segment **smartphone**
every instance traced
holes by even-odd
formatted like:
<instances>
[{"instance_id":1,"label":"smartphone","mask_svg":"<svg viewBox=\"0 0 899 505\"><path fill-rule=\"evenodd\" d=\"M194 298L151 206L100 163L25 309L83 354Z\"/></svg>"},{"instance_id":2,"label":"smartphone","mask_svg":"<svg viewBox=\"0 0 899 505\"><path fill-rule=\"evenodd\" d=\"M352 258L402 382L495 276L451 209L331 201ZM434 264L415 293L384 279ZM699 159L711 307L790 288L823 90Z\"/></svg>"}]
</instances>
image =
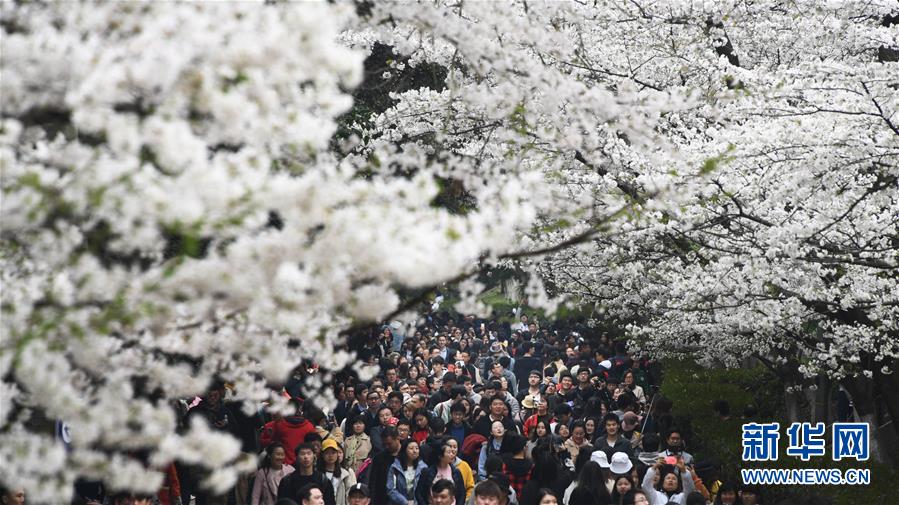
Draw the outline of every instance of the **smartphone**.
<instances>
[{"instance_id":1,"label":"smartphone","mask_svg":"<svg viewBox=\"0 0 899 505\"><path fill-rule=\"evenodd\" d=\"M669 456L665 457L665 463L669 465L676 465L677 463L677 457L675 456Z\"/></svg>"}]
</instances>

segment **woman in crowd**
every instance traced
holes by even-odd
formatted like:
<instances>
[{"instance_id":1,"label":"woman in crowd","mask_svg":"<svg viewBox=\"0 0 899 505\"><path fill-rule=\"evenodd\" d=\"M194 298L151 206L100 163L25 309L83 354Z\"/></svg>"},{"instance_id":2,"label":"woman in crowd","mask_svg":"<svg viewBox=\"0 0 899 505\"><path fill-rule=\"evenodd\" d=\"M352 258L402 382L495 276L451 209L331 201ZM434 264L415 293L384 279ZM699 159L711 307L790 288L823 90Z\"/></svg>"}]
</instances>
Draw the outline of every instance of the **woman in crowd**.
<instances>
[{"instance_id":1,"label":"woman in crowd","mask_svg":"<svg viewBox=\"0 0 899 505\"><path fill-rule=\"evenodd\" d=\"M434 482L438 480L447 480L453 483L455 500L456 504L465 504L465 486L464 479L461 473L454 465L457 457L457 450L449 443L450 439L444 441L440 446L438 451L433 456L434 462L422 471L415 492L416 505L430 505L430 491Z\"/></svg>"},{"instance_id":2,"label":"woman in crowd","mask_svg":"<svg viewBox=\"0 0 899 505\"><path fill-rule=\"evenodd\" d=\"M346 437L343 443L346 465L356 474L365 460L369 457L372 447L369 436L365 432L366 427L364 419L360 415L355 418L350 423L352 431L350 436Z\"/></svg>"},{"instance_id":3,"label":"woman in crowd","mask_svg":"<svg viewBox=\"0 0 899 505\"><path fill-rule=\"evenodd\" d=\"M677 466L665 465L664 459L660 459L656 464L648 469L642 484L642 488L650 501L651 505L664 505L671 502L686 505L686 496L695 490L691 472L686 468L682 458L678 458ZM657 485L652 484L658 475Z\"/></svg>"},{"instance_id":4,"label":"woman in crowd","mask_svg":"<svg viewBox=\"0 0 899 505\"><path fill-rule=\"evenodd\" d=\"M318 469L326 478L330 480L335 494L335 500L337 505L346 505L347 501L347 494L349 490L356 482L356 478L355 473L342 467L340 459L342 454L337 443L334 439L328 438L323 441L318 464Z\"/></svg>"},{"instance_id":5,"label":"woman in crowd","mask_svg":"<svg viewBox=\"0 0 899 505\"><path fill-rule=\"evenodd\" d=\"M549 429L549 423L546 421L538 420L535 426L530 430L529 439L527 446L527 456L533 458L533 451L535 447L542 442L548 444L552 444L552 438Z\"/></svg>"},{"instance_id":6,"label":"woman in crowd","mask_svg":"<svg viewBox=\"0 0 899 505\"><path fill-rule=\"evenodd\" d=\"M599 464L594 461L588 461L581 470L578 476L577 483L571 494L569 501L566 505L611 505L611 497L607 489L604 476Z\"/></svg>"},{"instance_id":7,"label":"woman in crowd","mask_svg":"<svg viewBox=\"0 0 899 505\"><path fill-rule=\"evenodd\" d=\"M284 446L279 443L274 443L268 446L260 468L256 473L251 496L251 500L252 505L273 505L277 500L277 493L279 484L282 479L294 471L294 467L285 463L286 454Z\"/></svg>"},{"instance_id":8,"label":"woman in crowd","mask_svg":"<svg viewBox=\"0 0 899 505\"><path fill-rule=\"evenodd\" d=\"M465 461L459 457L460 451L458 440L451 438L445 440L445 443L452 447L456 454L456 458L453 465L459 470L462 476L465 487L466 500L468 500L471 495L475 485L475 479L470 465Z\"/></svg>"},{"instance_id":9,"label":"woman in crowd","mask_svg":"<svg viewBox=\"0 0 899 505\"><path fill-rule=\"evenodd\" d=\"M415 490L422 472L428 467L421 459L419 443L410 438L403 441L399 452L388 473L387 487L390 505L415 505Z\"/></svg>"}]
</instances>

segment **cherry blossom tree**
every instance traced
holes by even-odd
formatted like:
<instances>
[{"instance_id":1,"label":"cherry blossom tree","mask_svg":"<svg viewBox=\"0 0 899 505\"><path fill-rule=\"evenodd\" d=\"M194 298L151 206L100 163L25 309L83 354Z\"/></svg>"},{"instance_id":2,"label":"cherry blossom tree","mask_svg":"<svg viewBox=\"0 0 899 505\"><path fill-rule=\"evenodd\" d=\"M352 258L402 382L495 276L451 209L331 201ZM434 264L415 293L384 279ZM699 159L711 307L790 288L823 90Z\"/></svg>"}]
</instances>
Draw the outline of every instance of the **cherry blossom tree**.
<instances>
[{"instance_id":1,"label":"cherry blossom tree","mask_svg":"<svg viewBox=\"0 0 899 505\"><path fill-rule=\"evenodd\" d=\"M3 4L0 154L3 170L0 483L26 487L33 502L64 502L76 477L104 480L111 489L155 490L163 479L158 469L174 459L208 468L207 486L223 491L253 462L240 459L238 442L200 423L178 431L172 401L201 393L214 379L227 380L250 409L267 400L273 410L287 409L276 389L303 359L315 359L323 371L306 381L305 391L327 405L331 372L354 365L345 336L368 323L400 316L436 285L459 284L465 310L479 310L477 274L510 264L531 274L526 289L530 303L544 307L600 300L610 315L641 318L632 333L649 351L674 353L714 342L718 361L750 349L768 360L796 359L796 369L808 374L827 369L837 377L887 376L894 349L896 172L895 79L883 63L898 45L885 17L890 7L872 1L820 7L813 1L784 7L774 2L521 2L133 4ZM55 419L71 426L71 445L65 449L45 427ZM366 74L365 58L380 50L387 68ZM425 67L440 75L425 85L405 78Z\"/></svg>"}]
</instances>

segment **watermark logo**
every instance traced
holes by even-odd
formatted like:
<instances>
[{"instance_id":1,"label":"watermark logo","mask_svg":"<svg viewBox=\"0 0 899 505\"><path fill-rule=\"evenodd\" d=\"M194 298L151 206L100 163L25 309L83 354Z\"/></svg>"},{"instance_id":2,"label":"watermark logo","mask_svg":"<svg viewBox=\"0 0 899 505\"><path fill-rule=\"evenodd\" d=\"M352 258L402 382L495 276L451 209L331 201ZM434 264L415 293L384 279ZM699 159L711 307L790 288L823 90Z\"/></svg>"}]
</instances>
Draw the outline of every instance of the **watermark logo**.
<instances>
[{"instance_id":1,"label":"watermark logo","mask_svg":"<svg viewBox=\"0 0 899 505\"><path fill-rule=\"evenodd\" d=\"M743 483L752 484L820 485L836 485L840 484L857 485L870 483L870 469L847 469L845 473L838 469L806 469L796 470L774 469L742 469ZM742 426L742 460L749 462L778 461L778 444L780 440L780 423L747 423ZM826 424L822 423L792 423L786 430L788 445L784 454L806 461L826 456L827 448ZM869 458L869 425L865 423L834 423L831 428L831 439L832 460L853 459L866 462Z\"/></svg>"},{"instance_id":2,"label":"watermark logo","mask_svg":"<svg viewBox=\"0 0 899 505\"><path fill-rule=\"evenodd\" d=\"M779 428L779 423L750 423L743 425L743 434L742 439L743 449L743 453L742 457L744 461L777 461L778 457L778 442L780 437Z\"/></svg>"}]
</instances>

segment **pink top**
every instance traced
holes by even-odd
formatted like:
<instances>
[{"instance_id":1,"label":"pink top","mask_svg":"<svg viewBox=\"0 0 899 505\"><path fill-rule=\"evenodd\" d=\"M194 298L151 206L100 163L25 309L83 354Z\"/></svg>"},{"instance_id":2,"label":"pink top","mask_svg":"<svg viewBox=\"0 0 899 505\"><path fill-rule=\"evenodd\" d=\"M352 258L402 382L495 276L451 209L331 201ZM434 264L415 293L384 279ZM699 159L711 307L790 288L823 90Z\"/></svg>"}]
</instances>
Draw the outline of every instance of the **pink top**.
<instances>
[{"instance_id":1,"label":"pink top","mask_svg":"<svg viewBox=\"0 0 899 505\"><path fill-rule=\"evenodd\" d=\"M281 479L294 472L294 467L284 463L279 471L269 468L260 468L256 474L252 492L252 505L273 505L277 500L278 487Z\"/></svg>"}]
</instances>

